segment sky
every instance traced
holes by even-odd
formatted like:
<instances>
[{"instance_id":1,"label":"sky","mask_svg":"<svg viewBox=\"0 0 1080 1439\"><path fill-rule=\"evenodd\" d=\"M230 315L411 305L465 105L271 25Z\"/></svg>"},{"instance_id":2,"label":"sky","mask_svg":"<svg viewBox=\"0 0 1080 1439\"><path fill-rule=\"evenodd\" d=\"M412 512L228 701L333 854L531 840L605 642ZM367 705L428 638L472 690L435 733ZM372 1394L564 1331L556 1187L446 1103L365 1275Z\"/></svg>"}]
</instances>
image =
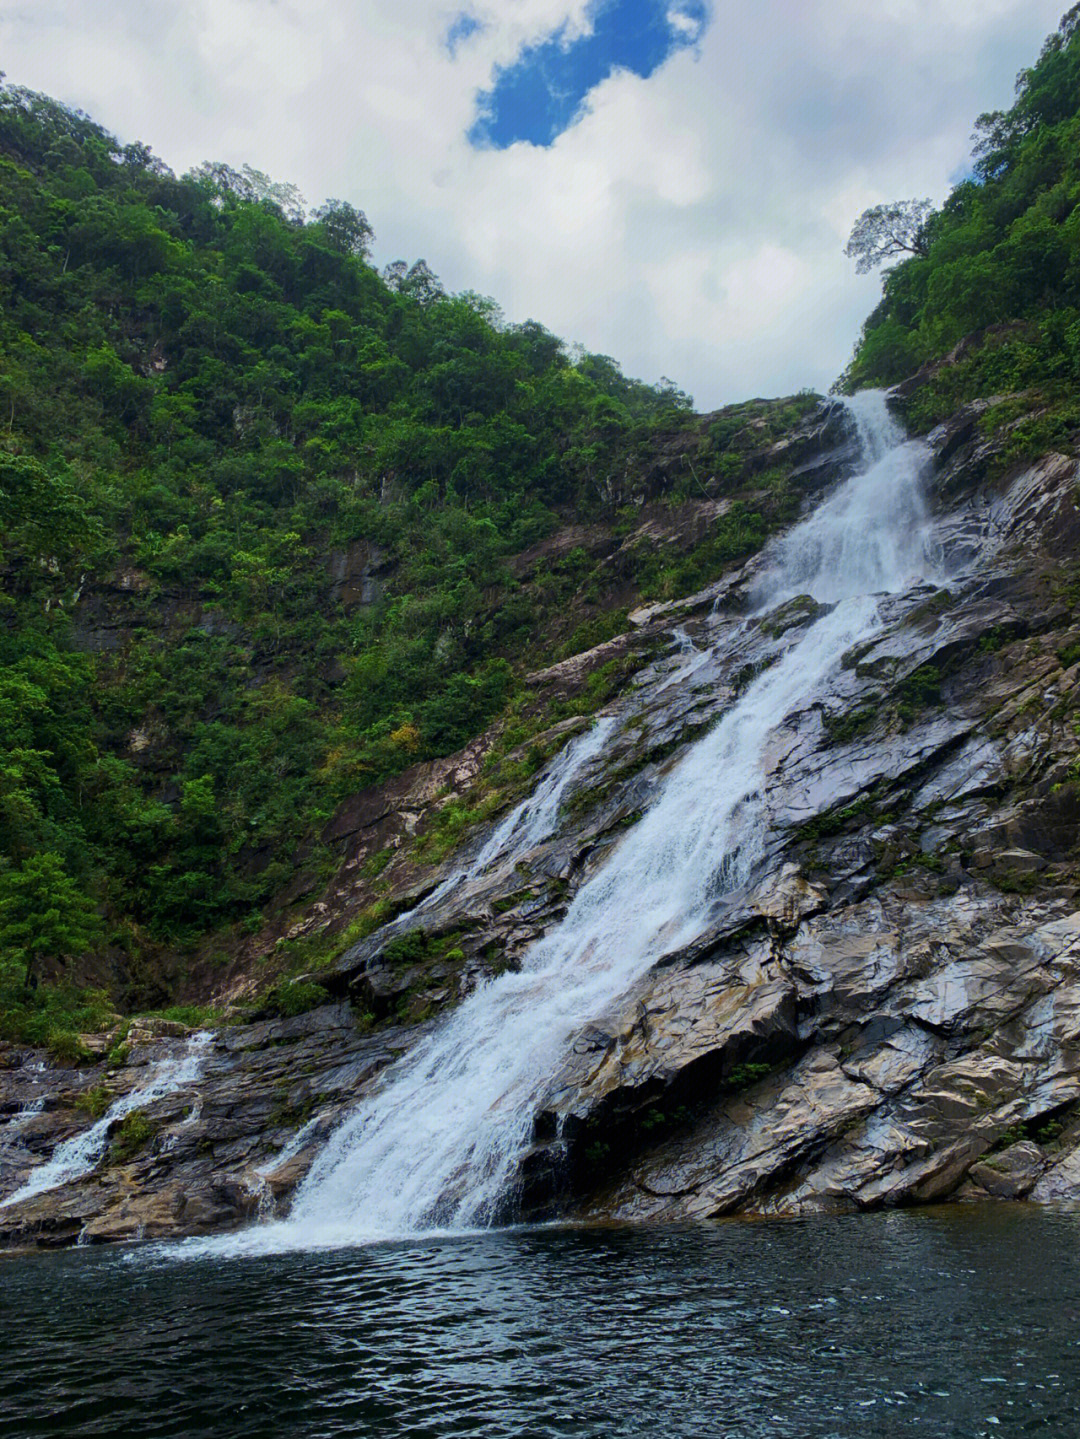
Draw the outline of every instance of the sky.
<instances>
[{"instance_id":1,"label":"sky","mask_svg":"<svg viewBox=\"0 0 1080 1439\"><path fill-rule=\"evenodd\" d=\"M841 252L854 220L866 206L907 197L942 200L967 167L974 118L1011 102L1015 73L1034 60L1069 0L453 0L47 0L0 0L0 66L9 79L83 109L126 143L141 139L179 173L207 159L250 165L297 186L313 207L332 196L362 208L375 230L374 261L425 258L450 291L472 290L495 298L511 323L534 318L565 339L617 359L628 374L654 382L667 375L706 409L750 397L826 388L842 369L881 287L876 276L859 277Z\"/></svg>"}]
</instances>

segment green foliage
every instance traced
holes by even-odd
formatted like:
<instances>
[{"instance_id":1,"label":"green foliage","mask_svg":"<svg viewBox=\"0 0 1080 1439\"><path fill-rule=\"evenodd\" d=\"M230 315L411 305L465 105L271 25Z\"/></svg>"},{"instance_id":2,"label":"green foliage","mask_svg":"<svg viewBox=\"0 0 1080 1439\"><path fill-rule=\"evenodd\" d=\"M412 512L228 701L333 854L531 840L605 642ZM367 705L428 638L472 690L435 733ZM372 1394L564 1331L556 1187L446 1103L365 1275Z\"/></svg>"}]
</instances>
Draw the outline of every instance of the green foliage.
<instances>
[{"instance_id":1,"label":"green foliage","mask_svg":"<svg viewBox=\"0 0 1080 1439\"><path fill-rule=\"evenodd\" d=\"M24 988L22 968L19 964L0 965L0 1038L14 1043L49 1047L55 1052L63 1051L76 1063L84 1057L84 1050L78 1039L79 1033L99 1033L112 1027L118 1021L115 1007L107 993L97 989L80 989L65 984L41 985L29 991Z\"/></svg>"},{"instance_id":2,"label":"green foliage","mask_svg":"<svg viewBox=\"0 0 1080 1439\"><path fill-rule=\"evenodd\" d=\"M862 821L872 808L872 800L870 796L864 796L848 806L828 810L808 821L798 829L797 839L812 844L823 838L830 838L845 831L853 823Z\"/></svg>"},{"instance_id":3,"label":"green foliage","mask_svg":"<svg viewBox=\"0 0 1080 1439\"><path fill-rule=\"evenodd\" d=\"M23 89L0 86L0 566L0 851L17 868L45 850L126 935L188 945L213 928L251 918L290 874L288 859L350 791L463 745L507 705L543 614L561 614L566 589L525 596L505 561L552 532L562 512L591 510L636 449L684 415L690 401L669 380L649 387L625 376L610 358L569 351L536 322L506 326L493 302L472 294L449 296L423 261L392 266L382 279L367 262L373 232L361 210L330 199L307 219L300 195L256 170L210 163L178 179L142 145L122 146L85 116ZM358 546L374 557L380 577L362 603L341 603L332 574ZM92 942L69 899L65 933L9 935L28 957ZM121 624L98 633L101 594L124 596Z\"/></svg>"},{"instance_id":4,"label":"green foliage","mask_svg":"<svg viewBox=\"0 0 1080 1439\"><path fill-rule=\"evenodd\" d=\"M1030 1141L1047 1148L1055 1149L1066 1124L1065 1110L1061 1110L1006 1127L987 1151L987 1155L993 1156L1017 1144Z\"/></svg>"},{"instance_id":5,"label":"green foliage","mask_svg":"<svg viewBox=\"0 0 1080 1439\"><path fill-rule=\"evenodd\" d=\"M733 1066L725 1081L725 1088L737 1091L747 1088L764 1078L771 1072L772 1065L755 1061Z\"/></svg>"},{"instance_id":6,"label":"green foliage","mask_svg":"<svg viewBox=\"0 0 1080 1439\"><path fill-rule=\"evenodd\" d=\"M751 509L743 500L735 500L725 513L718 518L711 534L688 554L669 559L655 549L650 551L651 562L641 568L641 596L646 599L668 599L696 590L721 573L726 565L746 557L761 548L773 527L762 513Z\"/></svg>"},{"instance_id":7,"label":"green foliage","mask_svg":"<svg viewBox=\"0 0 1080 1439\"><path fill-rule=\"evenodd\" d=\"M446 858L462 841L471 830L493 817L503 803L502 797L495 792L484 796L469 796L452 798L437 810L423 834L413 847L413 857L424 863L436 864Z\"/></svg>"},{"instance_id":8,"label":"green foliage","mask_svg":"<svg viewBox=\"0 0 1080 1439\"><path fill-rule=\"evenodd\" d=\"M223 1017L220 1011L212 1007L193 1004L171 1006L156 1012L156 1017L172 1023L180 1024L192 1029L205 1029L214 1027L222 1022Z\"/></svg>"},{"instance_id":9,"label":"green foliage","mask_svg":"<svg viewBox=\"0 0 1080 1439\"><path fill-rule=\"evenodd\" d=\"M370 854L362 866L362 872L365 878L373 880L378 878L394 857L395 851L391 846Z\"/></svg>"},{"instance_id":10,"label":"green foliage","mask_svg":"<svg viewBox=\"0 0 1080 1439\"><path fill-rule=\"evenodd\" d=\"M384 948L382 956L389 964L411 964L423 960L428 954L430 941L426 931L420 928L408 932L391 940Z\"/></svg>"},{"instance_id":11,"label":"green foliage","mask_svg":"<svg viewBox=\"0 0 1080 1439\"><path fill-rule=\"evenodd\" d=\"M843 382L848 389L895 383L929 360L939 359L967 335L977 340L945 379L935 375L926 394L916 398L912 417L921 425L933 424L965 397L1010 393L1034 385L1074 386L1080 375L1080 27L1075 6L1047 41L1037 62L1018 76L1016 101L1009 111L981 115L977 123L974 174L957 185L938 214L922 217L904 233L910 257L886 274L883 300L866 323L860 343Z\"/></svg>"},{"instance_id":12,"label":"green foliage","mask_svg":"<svg viewBox=\"0 0 1080 1439\"><path fill-rule=\"evenodd\" d=\"M100 927L94 906L66 871L59 855L45 851L26 857L19 867L0 871L0 963L18 962L24 965L24 986L29 988L34 978L34 969L42 958L65 959L86 951L96 939Z\"/></svg>"},{"instance_id":13,"label":"green foliage","mask_svg":"<svg viewBox=\"0 0 1080 1439\"><path fill-rule=\"evenodd\" d=\"M112 1092L104 1085L99 1084L85 1090L76 1098L74 1108L91 1116L95 1120L101 1117L111 1105L114 1097Z\"/></svg>"},{"instance_id":14,"label":"green foliage","mask_svg":"<svg viewBox=\"0 0 1080 1439\"><path fill-rule=\"evenodd\" d=\"M857 738L871 729L879 717L876 706L868 705L860 707L841 715L824 715L824 725L830 742L836 744L846 744Z\"/></svg>"},{"instance_id":15,"label":"green foliage","mask_svg":"<svg viewBox=\"0 0 1080 1439\"><path fill-rule=\"evenodd\" d=\"M628 628L627 608L608 611L581 623L559 651L558 658L562 659L575 655L599 645L625 632Z\"/></svg>"},{"instance_id":16,"label":"green foliage","mask_svg":"<svg viewBox=\"0 0 1080 1439\"><path fill-rule=\"evenodd\" d=\"M464 962L465 954L459 945L463 930L453 930L438 934L432 934L422 928L407 931L390 940L382 950L382 959L392 965L406 967L441 959L453 962Z\"/></svg>"},{"instance_id":17,"label":"green foliage","mask_svg":"<svg viewBox=\"0 0 1080 1439\"><path fill-rule=\"evenodd\" d=\"M983 653L996 653L1006 643L1000 627L994 627L981 636L978 645L979 651Z\"/></svg>"},{"instance_id":18,"label":"green foliage","mask_svg":"<svg viewBox=\"0 0 1080 1439\"><path fill-rule=\"evenodd\" d=\"M294 980L282 982L272 987L257 1004L257 1012L261 1018L287 1018L299 1015L326 1004L330 1001L330 996L323 986L315 982Z\"/></svg>"},{"instance_id":19,"label":"green foliage","mask_svg":"<svg viewBox=\"0 0 1080 1439\"><path fill-rule=\"evenodd\" d=\"M897 713L903 725L910 725L920 711L932 706L941 705L942 699L940 671L934 665L924 664L913 671L897 687Z\"/></svg>"},{"instance_id":20,"label":"green foliage","mask_svg":"<svg viewBox=\"0 0 1080 1439\"><path fill-rule=\"evenodd\" d=\"M132 1158L152 1140L157 1133L158 1127L141 1109L136 1108L129 1111L123 1118L117 1128L109 1148L108 1159L111 1164L125 1163Z\"/></svg>"}]
</instances>

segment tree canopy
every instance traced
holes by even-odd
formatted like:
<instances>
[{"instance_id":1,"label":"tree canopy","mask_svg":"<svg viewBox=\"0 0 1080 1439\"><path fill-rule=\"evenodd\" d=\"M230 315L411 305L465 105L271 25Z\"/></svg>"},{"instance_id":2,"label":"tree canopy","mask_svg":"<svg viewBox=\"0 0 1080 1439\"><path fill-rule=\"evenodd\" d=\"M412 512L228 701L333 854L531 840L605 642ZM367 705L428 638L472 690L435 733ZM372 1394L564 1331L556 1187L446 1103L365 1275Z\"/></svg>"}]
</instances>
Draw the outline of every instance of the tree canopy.
<instances>
[{"instance_id":1,"label":"tree canopy","mask_svg":"<svg viewBox=\"0 0 1080 1439\"><path fill-rule=\"evenodd\" d=\"M857 273L866 273L879 267L889 260L898 260L907 255L927 256L929 249L927 221L932 211L932 201L926 199L883 204L864 210L854 226L845 249L845 255L856 260Z\"/></svg>"},{"instance_id":2,"label":"tree canopy","mask_svg":"<svg viewBox=\"0 0 1080 1439\"><path fill-rule=\"evenodd\" d=\"M1080 6L1073 6L1046 42L1036 63L1018 74L1015 103L1009 110L983 114L976 123L972 173L955 187L938 214L922 214L909 203L867 212L859 220L847 249L862 269L909 251L885 276L883 299L867 321L845 382L848 388L895 383L927 361L942 357L967 336L982 335L979 356L968 359L965 382L973 391L1002 392L1039 382L1074 383L1080 378ZM899 217L895 233L888 212Z\"/></svg>"},{"instance_id":3,"label":"tree canopy","mask_svg":"<svg viewBox=\"0 0 1080 1439\"><path fill-rule=\"evenodd\" d=\"M47 850L27 857L18 868L0 871L0 954L24 964L24 985L28 988L35 979L35 966L44 958L65 959L87 950L99 936L100 926L94 905L66 872L60 856Z\"/></svg>"}]
</instances>

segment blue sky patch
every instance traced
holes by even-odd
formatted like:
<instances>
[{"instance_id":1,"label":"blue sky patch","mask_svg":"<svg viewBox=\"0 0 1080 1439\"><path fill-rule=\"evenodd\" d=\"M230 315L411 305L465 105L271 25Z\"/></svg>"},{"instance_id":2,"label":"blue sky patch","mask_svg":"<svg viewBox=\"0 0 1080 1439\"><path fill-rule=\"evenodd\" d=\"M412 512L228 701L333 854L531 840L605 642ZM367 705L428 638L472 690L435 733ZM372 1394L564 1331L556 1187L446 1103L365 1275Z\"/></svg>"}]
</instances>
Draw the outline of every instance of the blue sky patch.
<instances>
[{"instance_id":1,"label":"blue sky patch","mask_svg":"<svg viewBox=\"0 0 1080 1439\"><path fill-rule=\"evenodd\" d=\"M479 95L479 115L468 135L473 146L503 149L520 140L546 147L574 123L590 91L617 70L626 70L647 79L675 51L697 43L708 19L707 0L594 0L589 10L590 33L570 38L566 23L544 41L523 51L513 65L497 70L493 89Z\"/></svg>"},{"instance_id":2,"label":"blue sky patch","mask_svg":"<svg viewBox=\"0 0 1080 1439\"><path fill-rule=\"evenodd\" d=\"M466 12L462 12L456 16L446 32L445 43L451 55L454 55L461 44L483 28L481 21Z\"/></svg>"}]
</instances>

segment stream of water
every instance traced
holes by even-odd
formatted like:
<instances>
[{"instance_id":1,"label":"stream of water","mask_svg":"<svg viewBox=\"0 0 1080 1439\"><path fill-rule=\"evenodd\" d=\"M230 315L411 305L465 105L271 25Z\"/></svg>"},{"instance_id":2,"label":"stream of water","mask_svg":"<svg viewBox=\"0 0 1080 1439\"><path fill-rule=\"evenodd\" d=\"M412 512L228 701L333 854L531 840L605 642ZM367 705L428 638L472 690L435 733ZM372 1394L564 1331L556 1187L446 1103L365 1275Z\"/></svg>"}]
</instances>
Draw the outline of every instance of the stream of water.
<instances>
[{"instance_id":1,"label":"stream of water","mask_svg":"<svg viewBox=\"0 0 1080 1439\"><path fill-rule=\"evenodd\" d=\"M599 716L591 727L563 747L541 775L536 788L498 823L474 859L467 867L455 870L418 905L395 921L395 929L408 929L415 915L433 907L466 880L484 873L498 863L509 865L535 847L555 831L564 798L587 765L601 753L616 724L616 715Z\"/></svg>"},{"instance_id":2,"label":"stream of water","mask_svg":"<svg viewBox=\"0 0 1080 1439\"><path fill-rule=\"evenodd\" d=\"M921 498L926 448L905 440L880 394L864 394L849 402L863 452L858 472L774 547L754 595L759 611L805 593L832 607L797 637L779 660L754 680L714 728L690 748L662 783L648 812L578 891L563 921L532 947L520 971L503 975L476 990L441 1026L386 1072L379 1087L330 1137L295 1195L289 1218L221 1239L196 1243L238 1252L370 1242L434 1229L465 1230L496 1222L531 1136L538 1101L577 1032L621 997L663 954L687 945L709 925L726 894L749 879L761 855L769 821L770 782L766 762L769 738L787 717L807 709L845 652L877 629L879 599L925 577L928 531Z\"/></svg>"},{"instance_id":3,"label":"stream of water","mask_svg":"<svg viewBox=\"0 0 1080 1439\"><path fill-rule=\"evenodd\" d=\"M193 1083L198 1078L212 1034L201 1031L190 1038L179 1055L156 1064L142 1084L115 1100L98 1120L86 1130L58 1145L48 1160L33 1169L24 1184L0 1202L0 1208L23 1201L77 1179L93 1170L104 1155L113 1126L132 1111Z\"/></svg>"}]
</instances>

